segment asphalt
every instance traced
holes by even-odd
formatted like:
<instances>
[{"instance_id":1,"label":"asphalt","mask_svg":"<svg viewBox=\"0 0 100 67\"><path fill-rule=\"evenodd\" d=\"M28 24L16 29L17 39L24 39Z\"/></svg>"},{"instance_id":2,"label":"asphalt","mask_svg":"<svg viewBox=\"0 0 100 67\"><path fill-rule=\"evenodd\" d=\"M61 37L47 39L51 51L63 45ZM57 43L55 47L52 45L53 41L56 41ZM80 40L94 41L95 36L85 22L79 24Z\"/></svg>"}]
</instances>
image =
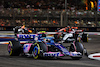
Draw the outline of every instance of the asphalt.
<instances>
[{"instance_id":1,"label":"asphalt","mask_svg":"<svg viewBox=\"0 0 100 67\"><path fill-rule=\"evenodd\" d=\"M21 56L9 56L7 49L7 45L0 45L0 67L100 67L100 61L96 60L89 59L88 57L84 55L82 59L78 60L72 60L72 58L67 56L68 57L63 57L55 59L56 58L52 58L44 59L46 58L40 59L35 60L34 58L25 57ZM100 52L100 36L96 35L89 35L89 37L90 39L88 43L86 43L82 42L82 43L87 50L88 54ZM64 43L64 46L66 46L70 45L70 43ZM10 33L12 32L8 32L8 34ZM2 33L3 35L3 32Z\"/></svg>"}]
</instances>

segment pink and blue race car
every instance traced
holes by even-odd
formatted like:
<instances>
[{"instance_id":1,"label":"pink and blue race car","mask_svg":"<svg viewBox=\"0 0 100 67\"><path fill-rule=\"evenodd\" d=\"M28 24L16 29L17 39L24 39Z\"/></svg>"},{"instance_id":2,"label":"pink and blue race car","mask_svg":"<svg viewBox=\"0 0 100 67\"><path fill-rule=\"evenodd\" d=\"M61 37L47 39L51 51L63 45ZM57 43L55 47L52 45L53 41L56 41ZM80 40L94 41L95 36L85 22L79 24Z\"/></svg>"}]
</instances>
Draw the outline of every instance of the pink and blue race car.
<instances>
[{"instance_id":1,"label":"pink and blue race car","mask_svg":"<svg viewBox=\"0 0 100 67\"><path fill-rule=\"evenodd\" d=\"M42 57L56 57L69 56L73 59L81 59L83 55L84 51L84 47L83 46L80 42L76 41L72 41L74 42L70 44L72 45L65 47L63 46L63 42L62 44L60 39L59 42L55 42L55 38L53 37L44 37L42 36L46 34L17 34L17 38L13 40L9 41L8 47L8 51L10 55L11 56L15 56L24 55L30 57L34 57L34 59L36 59ZM25 43L21 43L19 42L23 40L27 40L27 42Z\"/></svg>"}]
</instances>

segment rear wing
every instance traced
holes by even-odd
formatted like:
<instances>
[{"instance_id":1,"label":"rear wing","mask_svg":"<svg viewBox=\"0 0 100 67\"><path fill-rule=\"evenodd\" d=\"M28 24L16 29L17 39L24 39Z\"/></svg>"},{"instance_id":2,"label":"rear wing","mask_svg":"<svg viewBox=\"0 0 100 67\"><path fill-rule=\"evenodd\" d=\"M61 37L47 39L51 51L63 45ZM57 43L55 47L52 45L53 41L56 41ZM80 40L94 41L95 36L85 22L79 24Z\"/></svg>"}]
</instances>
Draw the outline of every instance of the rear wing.
<instances>
[{"instance_id":1,"label":"rear wing","mask_svg":"<svg viewBox=\"0 0 100 67\"><path fill-rule=\"evenodd\" d=\"M18 39L20 42L20 43L24 43L28 41L33 41L37 39L38 41L41 37L41 35L39 34L17 34L17 36L13 35L0 35L0 44L7 44L10 43L8 42L12 40L16 40L17 37Z\"/></svg>"},{"instance_id":2,"label":"rear wing","mask_svg":"<svg viewBox=\"0 0 100 67\"><path fill-rule=\"evenodd\" d=\"M34 39L37 34L17 34L17 38L20 39Z\"/></svg>"}]
</instances>

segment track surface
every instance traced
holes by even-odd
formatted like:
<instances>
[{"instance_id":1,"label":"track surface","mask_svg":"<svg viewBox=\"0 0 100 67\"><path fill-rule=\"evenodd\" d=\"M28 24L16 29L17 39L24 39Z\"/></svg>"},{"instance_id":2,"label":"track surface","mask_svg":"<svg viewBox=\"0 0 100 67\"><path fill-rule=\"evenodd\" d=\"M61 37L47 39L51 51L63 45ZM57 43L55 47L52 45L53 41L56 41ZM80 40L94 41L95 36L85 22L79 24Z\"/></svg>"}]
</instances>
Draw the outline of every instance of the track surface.
<instances>
[{"instance_id":1,"label":"track surface","mask_svg":"<svg viewBox=\"0 0 100 67\"><path fill-rule=\"evenodd\" d=\"M34 60L36 59L20 56L9 56L8 52L7 51L7 45L0 45L0 67L100 67L100 61L96 60L91 60L90 58L89 60L87 56L83 56L83 58L79 60L73 60L69 57L64 57L56 59L40 59ZM94 35L89 35L89 38L91 38L88 43L81 43L85 45L84 46L87 50L88 54L90 54L96 52L100 52L100 36ZM69 43L66 43L63 45L66 46L68 44L69 46Z\"/></svg>"}]
</instances>

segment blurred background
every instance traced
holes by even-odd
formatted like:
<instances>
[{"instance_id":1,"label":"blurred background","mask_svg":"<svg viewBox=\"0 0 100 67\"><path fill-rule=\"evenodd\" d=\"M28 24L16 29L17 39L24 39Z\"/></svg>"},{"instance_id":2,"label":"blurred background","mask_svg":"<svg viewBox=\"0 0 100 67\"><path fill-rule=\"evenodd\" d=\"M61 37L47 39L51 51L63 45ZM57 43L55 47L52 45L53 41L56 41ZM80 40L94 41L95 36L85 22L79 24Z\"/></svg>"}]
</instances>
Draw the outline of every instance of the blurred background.
<instances>
[{"instance_id":1,"label":"blurred background","mask_svg":"<svg viewBox=\"0 0 100 67\"><path fill-rule=\"evenodd\" d=\"M100 27L100 12L96 10L98 9L97 8L98 0L0 0L0 26L20 26L24 24L27 26L38 27L44 27L42 26L49 27L63 27L68 25L70 26L87 27Z\"/></svg>"}]
</instances>

